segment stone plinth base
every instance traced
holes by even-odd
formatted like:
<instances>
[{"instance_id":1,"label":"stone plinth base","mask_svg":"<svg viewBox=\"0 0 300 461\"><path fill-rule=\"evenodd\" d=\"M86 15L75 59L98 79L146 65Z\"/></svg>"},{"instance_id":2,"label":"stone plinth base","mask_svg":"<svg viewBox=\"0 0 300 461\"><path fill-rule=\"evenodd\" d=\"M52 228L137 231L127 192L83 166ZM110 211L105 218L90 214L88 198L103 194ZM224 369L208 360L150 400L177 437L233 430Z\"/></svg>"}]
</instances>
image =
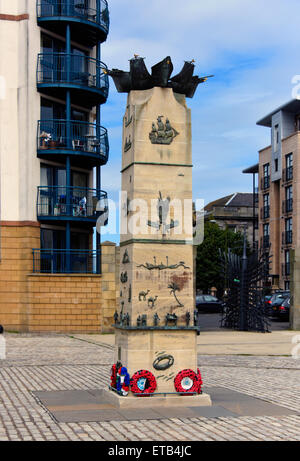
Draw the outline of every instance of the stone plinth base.
<instances>
[{"instance_id":1,"label":"stone plinth base","mask_svg":"<svg viewBox=\"0 0 300 461\"><path fill-rule=\"evenodd\" d=\"M126 409L150 408L159 407L189 407L212 406L211 397L207 394L185 396L177 395L161 395L149 397L137 397L130 394L126 397L123 397L112 391L108 390L103 390L103 398L112 405L117 408Z\"/></svg>"}]
</instances>

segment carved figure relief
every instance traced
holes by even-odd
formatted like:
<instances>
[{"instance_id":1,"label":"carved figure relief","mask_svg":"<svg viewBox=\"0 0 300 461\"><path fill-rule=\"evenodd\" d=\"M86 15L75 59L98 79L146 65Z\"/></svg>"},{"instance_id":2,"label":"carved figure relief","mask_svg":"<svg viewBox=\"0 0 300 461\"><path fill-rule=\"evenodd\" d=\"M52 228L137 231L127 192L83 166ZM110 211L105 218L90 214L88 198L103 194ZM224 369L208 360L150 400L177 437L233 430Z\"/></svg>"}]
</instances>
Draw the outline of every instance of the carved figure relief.
<instances>
[{"instance_id":1,"label":"carved figure relief","mask_svg":"<svg viewBox=\"0 0 300 461\"><path fill-rule=\"evenodd\" d=\"M150 290L146 290L148 291L146 292L143 291L139 293L139 301L146 301L146 298L147 296L149 292L150 294Z\"/></svg>"},{"instance_id":2,"label":"carved figure relief","mask_svg":"<svg viewBox=\"0 0 300 461\"><path fill-rule=\"evenodd\" d=\"M171 295L173 295L177 303L178 307L184 307L184 306L179 300L176 295L176 292L181 290L180 289L179 286L174 282L172 282L172 283L168 285L168 287L171 291L170 292Z\"/></svg>"},{"instance_id":3,"label":"carved figure relief","mask_svg":"<svg viewBox=\"0 0 300 461\"><path fill-rule=\"evenodd\" d=\"M131 147L132 146L131 135L129 135L129 138L125 140L124 152L127 152Z\"/></svg>"},{"instance_id":4,"label":"carved figure relief","mask_svg":"<svg viewBox=\"0 0 300 461\"><path fill-rule=\"evenodd\" d=\"M162 233L165 234L171 230L172 229L179 226L179 222L172 219L171 219L169 224L167 224L167 220L169 213L171 199L168 197L165 199L163 199L162 194L159 190L159 197L157 201L157 208L158 220L157 222L153 222L149 220L148 221L148 226L154 228L158 230L162 230Z\"/></svg>"},{"instance_id":5,"label":"carved figure relief","mask_svg":"<svg viewBox=\"0 0 300 461\"><path fill-rule=\"evenodd\" d=\"M169 265L168 255L166 258L167 261L165 265L161 262L160 264L157 264L156 259L156 257L153 257L154 261L154 264L146 262L145 264L141 264L137 266L138 268L142 267L150 271L156 269L157 269L160 271L168 269L174 270L178 268L182 267L185 269L189 269L189 267L185 265L185 261L181 261L177 264Z\"/></svg>"},{"instance_id":6,"label":"carved figure relief","mask_svg":"<svg viewBox=\"0 0 300 461\"><path fill-rule=\"evenodd\" d=\"M154 308L156 301L158 298L158 296L153 297L155 298L151 297L149 297L148 300L148 307L152 308L150 309Z\"/></svg>"},{"instance_id":7,"label":"carved figure relief","mask_svg":"<svg viewBox=\"0 0 300 461\"><path fill-rule=\"evenodd\" d=\"M168 118L167 118L165 124L162 120L163 116L158 116L157 121L157 127L154 122L153 124L152 122L152 129L150 133L149 134L149 138L152 144L157 144L170 145L175 137L179 135L179 133L172 127L170 122Z\"/></svg>"},{"instance_id":8,"label":"carved figure relief","mask_svg":"<svg viewBox=\"0 0 300 461\"><path fill-rule=\"evenodd\" d=\"M130 263L129 255L128 254L128 250L126 249L123 256L122 263L125 264L126 264Z\"/></svg>"}]
</instances>

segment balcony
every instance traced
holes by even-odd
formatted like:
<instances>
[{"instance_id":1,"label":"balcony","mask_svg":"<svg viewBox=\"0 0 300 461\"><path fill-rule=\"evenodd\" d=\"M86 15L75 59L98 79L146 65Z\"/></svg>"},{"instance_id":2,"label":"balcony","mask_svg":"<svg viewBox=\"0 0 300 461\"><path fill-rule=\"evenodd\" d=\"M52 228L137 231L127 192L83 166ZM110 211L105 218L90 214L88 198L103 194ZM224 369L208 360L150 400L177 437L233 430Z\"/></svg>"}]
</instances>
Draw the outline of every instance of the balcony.
<instances>
[{"instance_id":1,"label":"balcony","mask_svg":"<svg viewBox=\"0 0 300 461\"><path fill-rule=\"evenodd\" d=\"M283 170L283 175L282 179L283 183L285 183L293 180L293 166L291 166Z\"/></svg>"},{"instance_id":2,"label":"balcony","mask_svg":"<svg viewBox=\"0 0 300 461\"><path fill-rule=\"evenodd\" d=\"M270 176L266 176L261 178L261 190L264 190L269 189L270 185Z\"/></svg>"},{"instance_id":3,"label":"balcony","mask_svg":"<svg viewBox=\"0 0 300 461\"><path fill-rule=\"evenodd\" d=\"M37 196L37 217L40 222L51 223L58 221L70 221L79 222L83 225L91 226L95 226L96 222L100 215L108 212L108 208L107 193L96 189L74 187L54 186L39 186ZM97 212L97 203L100 209L102 210Z\"/></svg>"},{"instance_id":4,"label":"balcony","mask_svg":"<svg viewBox=\"0 0 300 461\"><path fill-rule=\"evenodd\" d=\"M285 245L291 245L293 242L293 231L286 231L282 233L282 244Z\"/></svg>"},{"instance_id":5,"label":"balcony","mask_svg":"<svg viewBox=\"0 0 300 461\"><path fill-rule=\"evenodd\" d=\"M68 155L73 155L73 164L80 163L84 160L86 164L91 167L104 165L107 163L109 155L109 146L107 130L99 125L91 123L77 121L55 120L43 120L38 122L37 139L37 153L39 158L50 159L56 161L62 161Z\"/></svg>"},{"instance_id":6,"label":"balcony","mask_svg":"<svg viewBox=\"0 0 300 461\"><path fill-rule=\"evenodd\" d=\"M270 216L270 206L268 205L261 208L261 219L268 219Z\"/></svg>"},{"instance_id":7,"label":"balcony","mask_svg":"<svg viewBox=\"0 0 300 461\"><path fill-rule=\"evenodd\" d=\"M291 267L290 263L286 263L282 264L282 276L285 277L289 277L291 273Z\"/></svg>"},{"instance_id":8,"label":"balcony","mask_svg":"<svg viewBox=\"0 0 300 461\"><path fill-rule=\"evenodd\" d=\"M37 87L40 92L58 98L65 99L67 90L75 97L73 102L84 107L90 108L96 105L105 103L108 97L109 85L107 70L107 66L97 59L87 56L63 53L40 53L38 56L37 71Z\"/></svg>"},{"instance_id":9,"label":"balcony","mask_svg":"<svg viewBox=\"0 0 300 461\"><path fill-rule=\"evenodd\" d=\"M84 0L37 0L37 21L39 26L64 36L67 23L71 26L72 38L75 41L88 47L93 47L99 42L105 42L109 31L109 14L107 0L95 0L88 2Z\"/></svg>"},{"instance_id":10,"label":"balcony","mask_svg":"<svg viewBox=\"0 0 300 461\"><path fill-rule=\"evenodd\" d=\"M292 212L293 210L293 199L289 199L282 202L282 210L283 214L287 214Z\"/></svg>"},{"instance_id":11,"label":"balcony","mask_svg":"<svg viewBox=\"0 0 300 461\"><path fill-rule=\"evenodd\" d=\"M101 254L100 250L81 250L49 249L33 249L33 273L60 274L100 274L100 263Z\"/></svg>"}]
</instances>

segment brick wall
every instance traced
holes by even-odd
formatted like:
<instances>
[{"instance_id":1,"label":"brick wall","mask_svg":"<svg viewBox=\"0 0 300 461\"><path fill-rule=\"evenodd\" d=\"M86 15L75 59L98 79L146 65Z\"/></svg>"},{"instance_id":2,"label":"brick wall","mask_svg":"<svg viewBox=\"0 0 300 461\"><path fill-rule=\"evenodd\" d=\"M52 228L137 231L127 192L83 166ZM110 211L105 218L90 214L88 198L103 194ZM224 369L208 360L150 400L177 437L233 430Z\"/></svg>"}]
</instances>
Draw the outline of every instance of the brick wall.
<instances>
[{"instance_id":1,"label":"brick wall","mask_svg":"<svg viewBox=\"0 0 300 461\"><path fill-rule=\"evenodd\" d=\"M103 299L101 291L101 275L49 275L31 274L28 278L28 327L29 331L83 332L100 332L102 327L102 317L101 312Z\"/></svg>"},{"instance_id":2,"label":"brick wall","mask_svg":"<svg viewBox=\"0 0 300 461\"><path fill-rule=\"evenodd\" d=\"M118 279L118 249L112 242L106 242L102 245L103 261L103 275L32 274L32 249L40 247L40 229L38 223L2 223L1 230L0 290L0 322L7 330L39 332L112 332L113 315L117 307L119 294Z\"/></svg>"},{"instance_id":3,"label":"brick wall","mask_svg":"<svg viewBox=\"0 0 300 461\"><path fill-rule=\"evenodd\" d=\"M40 244L40 231L38 223L27 223L1 222L1 250L0 273L0 322L7 330L27 331L28 327L28 308L27 274L32 271L32 248L38 248Z\"/></svg>"}]
</instances>

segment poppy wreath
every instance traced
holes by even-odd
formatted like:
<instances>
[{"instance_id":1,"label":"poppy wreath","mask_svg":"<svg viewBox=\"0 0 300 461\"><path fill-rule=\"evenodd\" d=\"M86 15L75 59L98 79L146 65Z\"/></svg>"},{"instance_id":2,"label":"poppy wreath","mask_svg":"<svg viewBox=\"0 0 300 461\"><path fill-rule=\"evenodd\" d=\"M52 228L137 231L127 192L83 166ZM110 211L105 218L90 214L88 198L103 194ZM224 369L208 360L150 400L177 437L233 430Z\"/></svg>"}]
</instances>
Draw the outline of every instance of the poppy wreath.
<instances>
[{"instance_id":1,"label":"poppy wreath","mask_svg":"<svg viewBox=\"0 0 300 461\"><path fill-rule=\"evenodd\" d=\"M201 394L202 392L202 388L203 382L201 374L199 367L197 370L198 384L199 388L198 389L198 394Z\"/></svg>"},{"instance_id":2,"label":"poppy wreath","mask_svg":"<svg viewBox=\"0 0 300 461\"><path fill-rule=\"evenodd\" d=\"M131 392L135 394L153 394L156 389L157 385L156 380L154 376L150 371L144 370L139 370L139 371L135 373L132 377L130 381L131 388ZM144 390L140 389L138 385L138 383L140 379L146 379Z\"/></svg>"},{"instance_id":3,"label":"poppy wreath","mask_svg":"<svg viewBox=\"0 0 300 461\"><path fill-rule=\"evenodd\" d=\"M197 375L193 370L189 369L186 369L178 373L174 380L174 383L176 391L181 394L192 393L200 393L201 391L201 387L202 381L200 372L199 368ZM190 379L190 387L186 386L184 389L183 384L184 380L189 381ZM199 377L200 376L201 383L200 384Z\"/></svg>"},{"instance_id":4,"label":"poppy wreath","mask_svg":"<svg viewBox=\"0 0 300 461\"><path fill-rule=\"evenodd\" d=\"M111 383L111 387L115 389L116 389L117 377L117 370L118 372L116 364L114 364L111 369L111 378L110 376Z\"/></svg>"}]
</instances>

